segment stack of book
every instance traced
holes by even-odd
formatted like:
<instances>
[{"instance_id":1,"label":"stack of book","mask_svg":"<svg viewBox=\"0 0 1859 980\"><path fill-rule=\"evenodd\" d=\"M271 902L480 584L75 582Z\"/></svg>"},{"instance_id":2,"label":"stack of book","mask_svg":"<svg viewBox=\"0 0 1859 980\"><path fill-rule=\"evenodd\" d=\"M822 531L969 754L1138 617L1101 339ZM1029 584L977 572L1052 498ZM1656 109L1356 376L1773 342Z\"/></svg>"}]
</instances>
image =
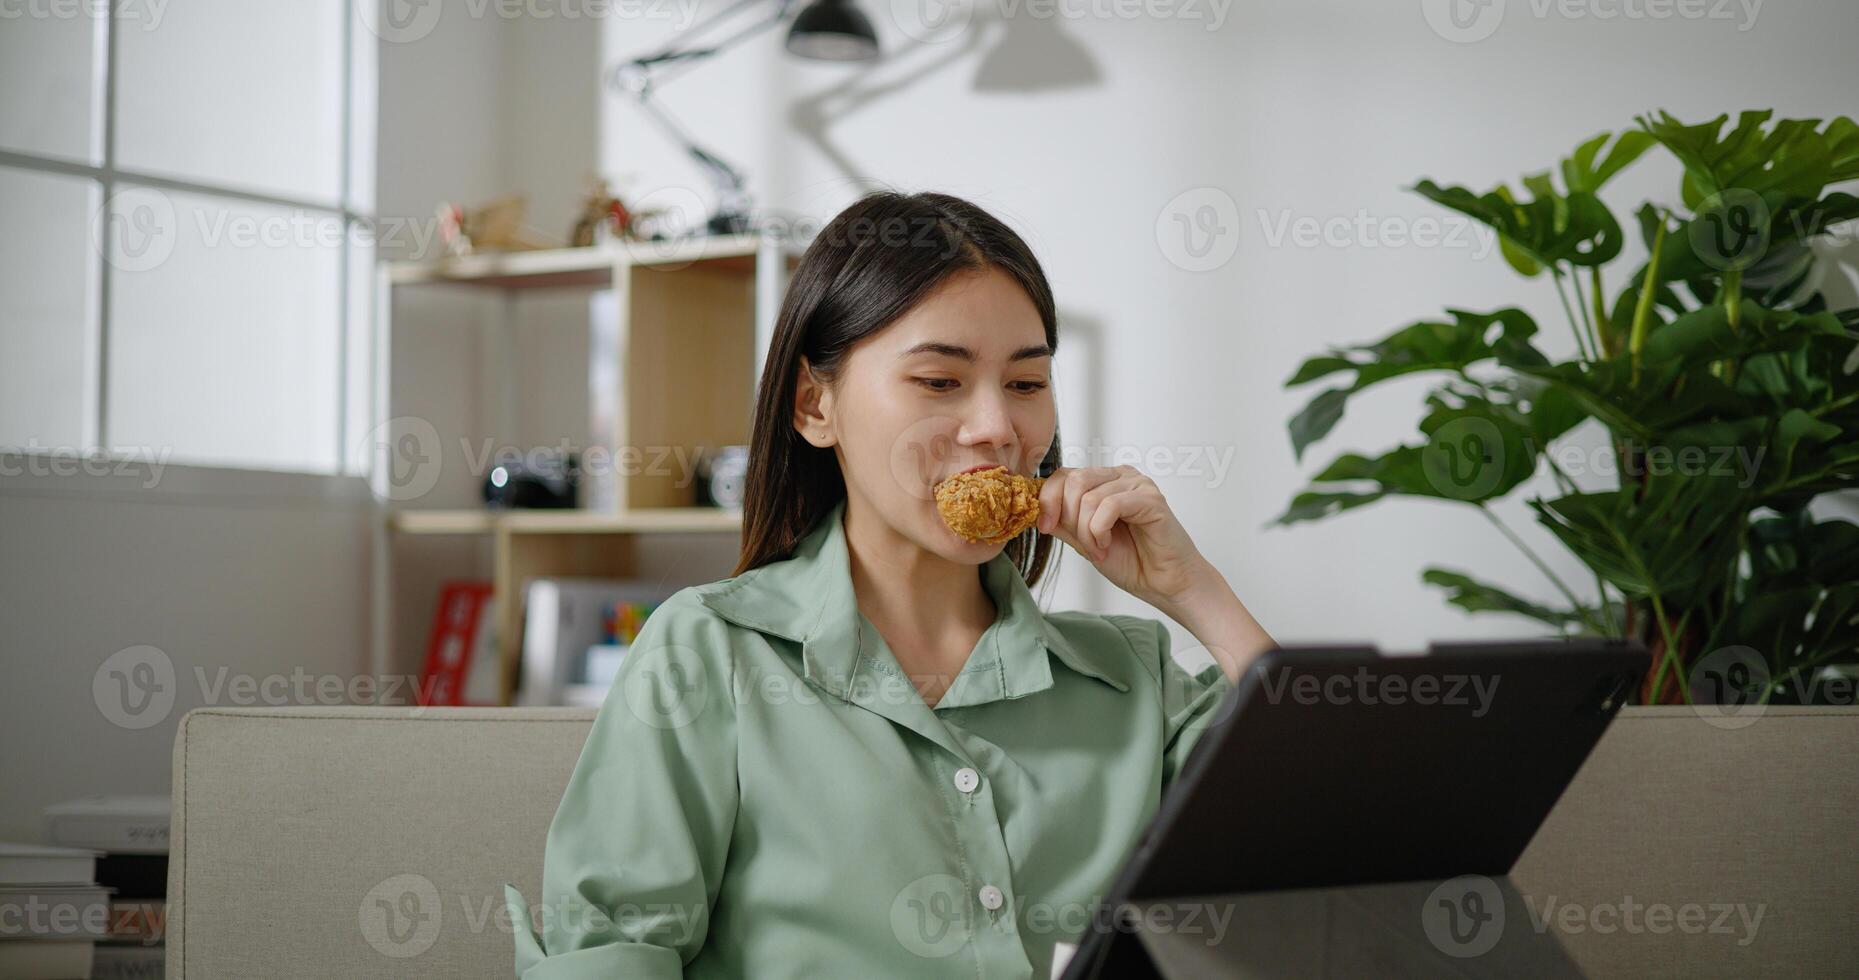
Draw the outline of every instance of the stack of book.
<instances>
[{"instance_id":1,"label":"stack of book","mask_svg":"<svg viewBox=\"0 0 1859 980\"><path fill-rule=\"evenodd\" d=\"M95 863L101 852L95 850L0 841L0 976L12 980L85 980L92 976L95 944L109 935L109 891L95 881Z\"/></svg>"},{"instance_id":2,"label":"stack of book","mask_svg":"<svg viewBox=\"0 0 1859 980\"><path fill-rule=\"evenodd\" d=\"M659 582L576 578L536 578L527 587L520 679L517 694L518 705L567 705L600 707L611 688L618 666L649 615L672 592Z\"/></svg>"},{"instance_id":3,"label":"stack of book","mask_svg":"<svg viewBox=\"0 0 1859 980\"><path fill-rule=\"evenodd\" d=\"M159 980L164 972L166 896L169 855L169 796L103 796L77 800L48 807L45 811L47 837L55 844L95 851L95 883L109 891L106 935L96 940L90 979L95 980Z\"/></svg>"}]
</instances>

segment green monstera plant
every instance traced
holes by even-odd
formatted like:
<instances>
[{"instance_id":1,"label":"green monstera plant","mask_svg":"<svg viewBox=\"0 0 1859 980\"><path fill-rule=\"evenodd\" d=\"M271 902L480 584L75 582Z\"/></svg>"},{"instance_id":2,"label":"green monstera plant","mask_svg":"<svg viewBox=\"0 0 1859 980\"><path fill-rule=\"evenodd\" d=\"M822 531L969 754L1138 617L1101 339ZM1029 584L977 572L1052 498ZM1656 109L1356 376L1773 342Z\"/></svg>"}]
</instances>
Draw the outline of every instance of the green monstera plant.
<instances>
[{"instance_id":1,"label":"green monstera plant","mask_svg":"<svg viewBox=\"0 0 1859 980\"><path fill-rule=\"evenodd\" d=\"M1859 179L1859 127L1849 118L1772 121L1768 110L1689 126L1664 113L1636 118L1637 128L1584 141L1558 168L1482 194L1421 180L1412 190L1495 230L1504 259L1523 277L1551 276L1578 353L1574 360L1554 362L1537 348L1538 322L1522 309L1452 310L1362 346L1336 348L1302 363L1286 387L1332 380L1287 426L1297 457L1334 428L1352 397L1385 381L1425 372L1440 377L1426 397L1419 440L1374 457L1345 452L1320 470L1276 523L1316 521L1396 495L1449 500L1475 508L1529 556L1562 597L1556 605L1530 601L1455 569L1427 568L1422 577L1464 610L1526 616L1563 632L1638 639L1653 653L1639 700L1655 704L1825 701L1823 667L1859 661L1859 525L1809 515L1816 496L1859 486L1859 309L1832 309L1820 289L1829 264L1810 244L1859 216L1859 199L1832 186ZM1597 194L1609 180L1655 147L1674 156L1684 171L1676 205L1645 204L1635 215L1648 260L1625 275L1608 275L1628 233ZM1535 479L1545 471L1559 495L1526 500L1536 519L1593 574L1593 581L1564 582L1489 506Z\"/></svg>"}]
</instances>

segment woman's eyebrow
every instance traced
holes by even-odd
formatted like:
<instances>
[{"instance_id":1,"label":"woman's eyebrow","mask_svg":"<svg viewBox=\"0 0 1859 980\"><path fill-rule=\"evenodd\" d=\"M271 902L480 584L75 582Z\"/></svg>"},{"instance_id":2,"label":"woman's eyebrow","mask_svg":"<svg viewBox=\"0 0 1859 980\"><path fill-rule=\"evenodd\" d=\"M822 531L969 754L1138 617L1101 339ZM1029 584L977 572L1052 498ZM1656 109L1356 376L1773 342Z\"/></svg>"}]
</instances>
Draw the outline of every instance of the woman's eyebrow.
<instances>
[{"instance_id":1,"label":"woman's eyebrow","mask_svg":"<svg viewBox=\"0 0 1859 980\"><path fill-rule=\"evenodd\" d=\"M972 363L978 358L972 349L958 345L932 341L915 344L901 353L899 359L907 358L920 353L928 353L955 357ZM1009 362L1040 357L1049 357L1052 353L1051 349L1046 343L1020 348L1010 355Z\"/></svg>"}]
</instances>

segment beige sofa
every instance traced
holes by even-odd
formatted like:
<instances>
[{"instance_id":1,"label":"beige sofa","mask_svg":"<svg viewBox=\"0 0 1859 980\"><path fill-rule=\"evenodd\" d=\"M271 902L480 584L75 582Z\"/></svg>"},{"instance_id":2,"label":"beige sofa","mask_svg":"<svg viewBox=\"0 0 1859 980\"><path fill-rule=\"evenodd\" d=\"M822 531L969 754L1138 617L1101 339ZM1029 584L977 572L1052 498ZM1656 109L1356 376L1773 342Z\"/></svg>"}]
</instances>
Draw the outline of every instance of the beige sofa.
<instances>
[{"instance_id":1,"label":"beige sofa","mask_svg":"<svg viewBox=\"0 0 1859 980\"><path fill-rule=\"evenodd\" d=\"M172 978L509 978L513 940L500 885L514 881L531 901L538 900L545 833L594 715L589 709L428 709L359 708L210 708L188 713L175 742L167 977ZM1720 729L1681 709L1630 709L1615 723L1520 862L1511 881L1576 963L1592 976L1859 976L1859 709L1771 709L1747 728Z\"/></svg>"}]
</instances>

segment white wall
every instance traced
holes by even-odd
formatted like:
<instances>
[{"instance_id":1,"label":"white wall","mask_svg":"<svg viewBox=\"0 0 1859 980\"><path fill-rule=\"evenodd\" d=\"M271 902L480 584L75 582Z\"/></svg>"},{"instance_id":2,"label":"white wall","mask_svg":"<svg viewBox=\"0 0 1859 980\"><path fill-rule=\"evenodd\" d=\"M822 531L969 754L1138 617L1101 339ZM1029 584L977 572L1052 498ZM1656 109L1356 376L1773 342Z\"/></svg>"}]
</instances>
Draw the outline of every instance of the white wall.
<instances>
[{"instance_id":1,"label":"white wall","mask_svg":"<svg viewBox=\"0 0 1859 980\"><path fill-rule=\"evenodd\" d=\"M1630 126L1634 114L1663 106L1689 122L1745 108L1774 107L1787 117L1852 114L1859 66L1844 49L1859 27L1859 8L1844 0L1767 0L1747 31L1735 20L1572 19L1513 0L1494 34L1476 43L1452 43L1430 30L1421 3L1268 0L1231 5L1217 31L1205 20L1035 17L1030 3L975 49L962 50L966 37L914 45L891 15L912 6L867 3L891 59L875 66L822 66L786 58L773 34L665 90L698 138L751 173L764 204L824 220L857 197L864 181L964 195L1009 220L1042 257L1065 318L1057 376L1066 443L1134 448L1210 446L1234 459L1225 481L1179 475L1158 480L1200 545L1279 640L1364 638L1408 648L1432 638L1531 634L1527 621L1463 616L1417 580L1425 565L1457 566L1546 601L1555 596L1545 579L1473 511L1444 503L1393 501L1322 523L1266 531L1308 474L1342 450L1377 451L1415 438L1422 384L1362 397L1330 439L1295 466L1284 424L1320 386L1286 392L1281 385L1301 360L1330 344L1364 342L1451 305L1478 310L1519 303L1534 313L1554 354L1573 351L1555 296L1545 282L1520 281L1495 253L1477 258L1468 247L1274 246L1266 232L1285 218L1353 218L1361 210L1381 224L1447 214L1402 189L1423 176L1480 189L1550 165L1590 134ZM1157 239L1171 199L1200 187L1228 196L1238 215L1235 256L1214 271L1191 272L1171 263ZM642 130L634 108L605 104L601 161L608 170L647 169L657 185L703 185ZM1065 559L1053 606L1144 612L1072 554ZM816 95L842 85L857 93L826 127L850 174L815 144L781 128ZM1645 197L1676 198L1676 170L1660 161L1619 182L1610 196L1620 217ZM982 52L1002 33L1017 47L1002 62L1023 91L976 91ZM1081 52L1096 83L1041 91L1036 85L1067 51ZM606 39L615 56L648 46L664 25L612 23ZM1546 556L1557 549L1518 506L1499 509ZM1568 559L1551 560L1576 589L1594 588ZM1589 10L1645 10L1648 5L1596 0ZM1062 3L1059 11L1117 10L1123 5Z\"/></svg>"},{"instance_id":2,"label":"white wall","mask_svg":"<svg viewBox=\"0 0 1859 980\"><path fill-rule=\"evenodd\" d=\"M288 678L292 673L343 678L367 671L367 490L353 478L169 469L149 491L147 469L113 475L0 476L0 710L5 734L0 771L0 840L40 840L43 806L84 795L168 792L173 736L184 712L206 703L239 704L227 677ZM140 662L151 664L175 700L123 711L108 671ZM25 462L7 457L8 471L19 473Z\"/></svg>"}]
</instances>

